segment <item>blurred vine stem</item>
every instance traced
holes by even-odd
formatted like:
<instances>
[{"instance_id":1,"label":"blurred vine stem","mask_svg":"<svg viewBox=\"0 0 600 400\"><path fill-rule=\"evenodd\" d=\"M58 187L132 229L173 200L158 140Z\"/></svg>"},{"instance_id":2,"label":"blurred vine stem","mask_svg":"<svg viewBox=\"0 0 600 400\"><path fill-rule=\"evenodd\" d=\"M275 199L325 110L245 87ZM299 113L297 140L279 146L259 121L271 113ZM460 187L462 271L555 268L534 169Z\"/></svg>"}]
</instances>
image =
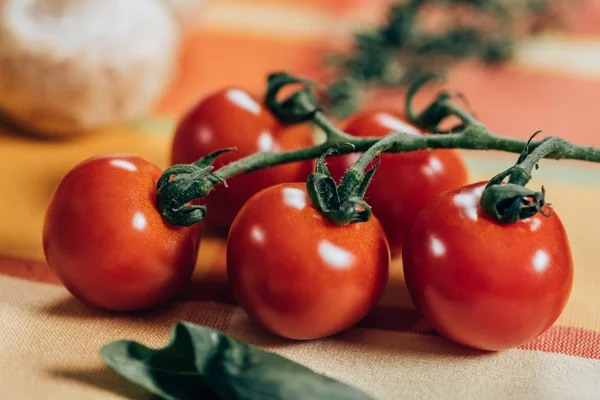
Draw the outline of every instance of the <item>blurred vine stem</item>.
<instances>
[{"instance_id":1,"label":"blurred vine stem","mask_svg":"<svg viewBox=\"0 0 600 400\"><path fill-rule=\"evenodd\" d=\"M355 34L350 52L327 55L325 62L333 78L327 88L326 94L328 112L339 118L344 118L359 109L362 97L373 86L399 87L408 85L424 73L443 71L460 60L473 59L492 64L502 63L513 56L515 46L520 40L537 34L550 26L558 26L560 22L556 5L560 0L406 0L389 6L385 22L377 28Z\"/></svg>"}]
</instances>

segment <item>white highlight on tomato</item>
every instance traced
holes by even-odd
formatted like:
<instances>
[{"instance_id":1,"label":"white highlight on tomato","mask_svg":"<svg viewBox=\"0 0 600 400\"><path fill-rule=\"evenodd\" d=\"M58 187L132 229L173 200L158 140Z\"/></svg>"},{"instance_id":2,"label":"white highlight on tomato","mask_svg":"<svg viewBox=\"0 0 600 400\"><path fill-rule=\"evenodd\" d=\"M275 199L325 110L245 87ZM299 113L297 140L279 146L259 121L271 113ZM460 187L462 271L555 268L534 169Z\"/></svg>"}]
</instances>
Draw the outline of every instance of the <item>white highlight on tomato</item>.
<instances>
[{"instance_id":1,"label":"white highlight on tomato","mask_svg":"<svg viewBox=\"0 0 600 400\"><path fill-rule=\"evenodd\" d=\"M132 163L128 161L124 160L116 159L110 161L110 164L116 167L130 171L134 172L137 171L137 167Z\"/></svg>"},{"instance_id":2,"label":"white highlight on tomato","mask_svg":"<svg viewBox=\"0 0 600 400\"><path fill-rule=\"evenodd\" d=\"M265 237L264 231L259 227L255 226L251 229L250 233L252 240L256 242L261 244L264 243Z\"/></svg>"},{"instance_id":3,"label":"white highlight on tomato","mask_svg":"<svg viewBox=\"0 0 600 400\"><path fill-rule=\"evenodd\" d=\"M271 134L270 133L265 131L260 134L257 141L259 150L265 152L270 151L274 148L273 147L274 142Z\"/></svg>"},{"instance_id":4,"label":"white highlight on tomato","mask_svg":"<svg viewBox=\"0 0 600 400\"><path fill-rule=\"evenodd\" d=\"M305 208L307 203L305 194L302 190L294 188L283 188L283 200L285 204L291 207L301 210Z\"/></svg>"},{"instance_id":5,"label":"white highlight on tomato","mask_svg":"<svg viewBox=\"0 0 600 400\"><path fill-rule=\"evenodd\" d=\"M541 225L541 220L538 218L534 218L532 217L527 220L530 220L530 230L532 231L536 231Z\"/></svg>"},{"instance_id":6,"label":"white highlight on tomato","mask_svg":"<svg viewBox=\"0 0 600 400\"><path fill-rule=\"evenodd\" d=\"M466 216L470 219L474 221L478 221L477 205L485 188L485 184L481 186L479 186L468 192L464 192L457 194L454 198L454 204L462 208Z\"/></svg>"},{"instance_id":7,"label":"white highlight on tomato","mask_svg":"<svg viewBox=\"0 0 600 400\"><path fill-rule=\"evenodd\" d=\"M534 216L535 217L531 217L524 219L520 220L516 223L520 224L524 224L528 226L530 231L534 232L538 230L541 226L542 225L542 221Z\"/></svg>"},{"instance_id":8,"label":"white highlight on tomato","mask_svg":"<svg viewBox=\"0 0 600 400\"><path fill-rule=\"evenodd\" d=\"M446 248L443 242L436 237L432 235L430 241L430 247L432 252L434 256L438 257L443 256L446 252Z\"/></svg>"},{"instance_id":9,"label":"white highlight on tomato","mask_svg":"<svg viewBox=\"0 0 600 400\"><path fill-rule=\"evenodd\" d=\"M533 266L536 272L543 272L546 268L547 267L550 260L550 258L546 251L542 250L538 250L535 254L533 258Z\"/></svg>"},{"instance_id":10,"label":"white highlight on tomato","mask_svg":"<svg viewBox=\"0 0 600 400\"><path fill-rule=\"evenodd\" d=\"M196 132L199 142L203 144L209 144L212 140L213 136L211 133L210 129L209 129L205 126L200 126L197 130Z\"/></svg>"},{"instance_id":11,"label":"white highlight on tomato","mask_svg":"<svg viewBox=\"0 0 600 400\"><path fill-rule=\"evenodd\" d=\"M434 156L430 156L429 163L421 168L422 171L425 175L432 176L439 172L440 172L444 169L443 168L442 164L438 158Z\"/></svg>"},{"instance_id":12,"label":"white highlight on tomato","mask_svg":"<svg viewBox=\"0 0 600 400\"><path fill-rule=\"evenodd\" d=\"M414 135L418 135L421 133L416 128L386 113L378 113L376 117L379 123L388 128L393 132L397 132Z\"/></svg>"},{"instance_id":13,"label":"white highlight on tomato","mask_svg":"<svg viewBox=\"0 0 600 400\"><path fill-rule=\"evenodd\" d=\"M345 268L351 265L354 259L353 255L344 249L333 244L326 240L319 242L318 249L319 254L324 261L330 265L334 267L341 268Z\"/></svg>"},{"instance_id":14,"label":"white highlight on tomato","mask_svg":"<svg viewBox=\"0 0 600 400\"><path fill-rule=\"evenodd\" d=\"M147 225L147 221L144 215L140 212L136 212L133 217L132 222L133 227L137 230L141 230L140 231L145 229Z\"/></svg>"},{"instance_id":15,"label":"white highlight on tomato","mask_svg":"<svg viewBox=\"0 0 600 400\"><path fill-rule=\"evenodd\" d=\"M261 109L260 105L251 97L245 92L239 89L232 89L227 91L226 95L228 99L244 109L254 114L258 115Z\"/></svg>"}]
</instances>

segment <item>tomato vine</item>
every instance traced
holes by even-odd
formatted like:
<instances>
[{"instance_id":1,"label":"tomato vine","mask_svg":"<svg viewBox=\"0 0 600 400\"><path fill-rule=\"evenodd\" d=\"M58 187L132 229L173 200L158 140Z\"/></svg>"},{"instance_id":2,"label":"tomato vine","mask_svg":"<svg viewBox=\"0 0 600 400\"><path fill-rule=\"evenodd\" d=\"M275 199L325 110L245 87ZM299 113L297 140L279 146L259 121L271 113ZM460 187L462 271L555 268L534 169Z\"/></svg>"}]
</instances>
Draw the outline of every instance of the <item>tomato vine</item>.
<instances>
[{"instance_id":1,"label":"tomato vine","mask_svg":"<svg viewBox=\"0 0 600 400\"><path fill-rule=\"evenodd\" d=\"M511 178L508 185L497 187L498 179L486 188L487 195L482 197L484 211L501 222L514 222L529 213L520 210L530 208L532 199L535 203L543 205L543 193L520 189L528 182L532 169L541 158L582 160L592 162L600 162L600 148L578 145L554 136L536 141L515 139L501 136L492 132L467 111L453 102L455 96L444 90L422 111L416 114L411 103L416 93L436 76L430 74L416 81L407 92L406 109L409 119L418 126L434 133L426 135L412 135L393 133L383 138L375 137L354 137L337 128L318 105L315 83L283 73L275 73L269 76L265 102L275 116L283 123L294 124L310 121L325 133L326 139L323 143L298 150L278 152L260 152L240 159L215 170L211 164L220 153L214 153L202 158L193 164L175 165L165 170L158 183L157 194L157 205L164 217L174 225L188 226L197 223L204 217L207 211L205 206L187 204L193 200L207 195L214 186L236 175L287 163L318 158L334 148L338 155L365 151L370 156L359 159L357 166L349 170L354 177L345 177L343 181L357 180L351 184L359 184L364 178L364 173L356 174L358 170L363 170L372 158L383 152L408 152L425 149L452 148L475 150L496 150L521 154L516 165L509 170ZM438 126L452 115L462 122L450 131L441 131ZM283 87L299 84L303 86L284 100L279 100L278 95ZM508 198L512 199L510 208L505 206ZM344 218L342 222L346 223L353 219Z\"/></svg>"}]
</instances>

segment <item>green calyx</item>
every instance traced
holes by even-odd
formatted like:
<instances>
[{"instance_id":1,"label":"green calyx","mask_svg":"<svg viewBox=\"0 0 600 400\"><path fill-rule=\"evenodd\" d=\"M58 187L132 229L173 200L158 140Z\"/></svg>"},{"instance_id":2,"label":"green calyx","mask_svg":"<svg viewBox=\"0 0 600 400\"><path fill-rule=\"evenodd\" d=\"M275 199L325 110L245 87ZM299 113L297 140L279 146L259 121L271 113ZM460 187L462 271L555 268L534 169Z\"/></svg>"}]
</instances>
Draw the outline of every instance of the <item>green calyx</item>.
<instances>
[{"instance_id":1,"label":"green calyx","mask_svg":"<svg viewBox=\"0 0 600 400\"><path fill-rule=\"evenodd\" d=\"M520 220L528 218L538 213L548 217L551 213L543 211L545 206L550 206L550 204L545 202L545 191L543 186L541 192L536 192L525 187L518 185L517 184L498 184L488 185L482 194L481 201L482 209L489 215L500 222L506 224L514 223Z\"/></svg>"},{"instance_id":2,"label":"green calyx","mask_svg":"<svg viewBox=\"0 0 600 400\"><path fill-rule=\"evenodd\" d=\"M313 205L331 221L337 225L345 225L350 223L365 222L369 220L372 214L371 207L364 201L363 197L374 174L379 165L379 157L376 165L364 172L351 168L346 172L340 184L336 185L325 163L325 157L336 154L336 149L330 149L317 160L315 172L310 175L307 181L307 191Z\"/></svg>"},{"instance_id":3,"label":"green calyx","mask_svg":"<svg viewBox=\"0 0 600 400\"><path fill-rule=\"evenodd\" d=\"M234 150L232 147L215 151L191 164L180 164L172 166L163 172L157 183L156 205L164 218L172 224L178 226L190 226L202 220L208 211L204 205L192 205L188 204L194 199L206 196L217 183L225 183L223 179L211 173L214 168L212 164L216 158L223 154Z\"/></svg>"},{"instance_id":4,"label":"green calyx","mask_svg":"<svg viewBox=\"0 0 600 400\"><path fill-rule=\"evenodd\" d=\"M544 208L551 205L545 201L545 190L542 185L540 193L524 187L531 178L531 170L535 165L536 169L538 160L552 150L546 146L540 145L533 153L529 152L530 144L534 137L542 131L538 131L531 136L515 165L492 178L486 186L480 201L483 211L501 223L510 224L530 217L538 213L548 217L551 213L551 208L547 213ZM545 144L553 143L553 138L546 138ZM509 182L503 183L507 177Z\"/></svg>"}]
</instances>

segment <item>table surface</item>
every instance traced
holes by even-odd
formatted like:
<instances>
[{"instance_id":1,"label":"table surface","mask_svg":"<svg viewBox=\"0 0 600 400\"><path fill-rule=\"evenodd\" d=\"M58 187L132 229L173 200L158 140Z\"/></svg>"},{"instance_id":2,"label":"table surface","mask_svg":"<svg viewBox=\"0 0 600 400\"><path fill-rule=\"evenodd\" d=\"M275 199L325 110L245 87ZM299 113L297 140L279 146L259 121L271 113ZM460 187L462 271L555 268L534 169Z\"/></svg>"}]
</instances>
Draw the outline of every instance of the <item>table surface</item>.
<instances>
[{"instance_id":1,"label":"table surface","mask_svg":"<svg viewBox=\"0 0 600 400\"><path fill-rule=\"evenodd\" d=\"M569 234L576 274L571 298L561 318L545 334L520 348L496 353L485 353L460 347L436 335L415 310L404 287L401 262L393 262L390 282L379 305L357 326L333 337L307 342L294 342L277 338L256 327L234 302L226 284L224 241L216 238L203 239L194 278L173 301L158 309L141 313L117 314L94 310L73 299L48 270L41 247L41 227L46 206L57 183L70 168L87 157L106 152L134 152L165 167L172 132L178 117L202 95L227 84L236 84L260 93L266 72L283 69L318 78L318 60L324 44L356 26L376 19L380 2L350 1L311 2L232 0L208 3L196 26L187 32L178 75L155 109L144 118L61 142L34 140L0 129L0 166L5 171L0 196L0 290L0 387L7 399L151 398L147 393L119 377L102 365L97 350L109 341L125 338L137 340L152 346L164 345L174 322L184 320L224 330L232 336L279 353L323 373L360 387L378 399L421 398L502 399L506 398L585 399L600 398L600 260L598 203L600 199L600 167L574 162L544 161L531 184L536 187L543 183ZM590 11L574 15L578 24L564 32L525 43L517 53L516 60L501 68L488 68L468 63L451 70L448 86L463 91L480 119L499 133L523 138L538 129L584 144L600 146L600 126L595 122L600 86L600 39L600 13L592 1L583 1ZM464 152L473 181L485 179L510 165L515 156ZM385 91L372 98L368 106L401 107L401 94ZM284 17L295 22L282 23Z\"/></svg>"}]
</instances>

